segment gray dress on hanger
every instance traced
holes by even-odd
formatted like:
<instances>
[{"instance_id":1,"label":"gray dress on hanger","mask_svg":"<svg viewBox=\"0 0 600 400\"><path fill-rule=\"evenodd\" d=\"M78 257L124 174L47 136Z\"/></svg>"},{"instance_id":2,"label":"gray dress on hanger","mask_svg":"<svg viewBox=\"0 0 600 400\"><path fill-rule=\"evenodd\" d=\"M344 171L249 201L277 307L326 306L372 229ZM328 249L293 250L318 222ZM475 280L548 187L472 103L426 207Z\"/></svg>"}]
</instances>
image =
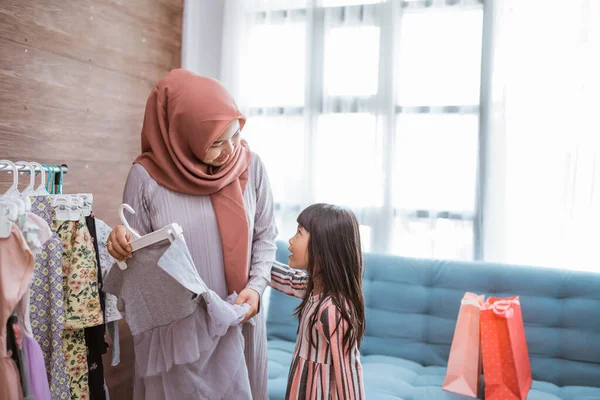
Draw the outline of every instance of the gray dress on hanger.
<instances>
[{"instance_id":1,"label":"gray dress on hanger","mask_svg":"<svg viewBox=\"0 0 600 400\"><path fill-rule=\"evenodd\" d=\"M215 213L209 196L195 196L174 192L158 184L140 164L133 164L124 190L124 202L132 206L136 213L127 215L130 225L142 235L150 233L171 223L177 223L181 226L194 263L202 279L210 289L223 299L228 297L225 278L221 240ZM277 229L274 215L272 194L265 167L258 155L253 152L248 170L248 179L244 193L244 201L249 227L249 250L248 259L250 267L248 288L256 289L261 295L270 282L271 264L275 258ZM256 325L246 323L243 328L245 346L244 350L253 400L268 400L267 381L267 353L265 313L262 309L255 318ZM194 342L184 332L180 332L180 340ZM166 351L158 348L149 351Z\"/></svg>"}]
</instances>

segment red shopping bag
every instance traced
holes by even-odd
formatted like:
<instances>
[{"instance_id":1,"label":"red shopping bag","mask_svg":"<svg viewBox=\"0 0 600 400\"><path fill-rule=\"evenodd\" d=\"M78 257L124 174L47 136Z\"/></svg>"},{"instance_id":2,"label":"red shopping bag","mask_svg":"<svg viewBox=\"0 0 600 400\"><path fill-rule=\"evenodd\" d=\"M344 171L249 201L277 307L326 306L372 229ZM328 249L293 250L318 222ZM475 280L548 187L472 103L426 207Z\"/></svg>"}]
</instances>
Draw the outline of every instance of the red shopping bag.
<instances>
[{"instance_id":1,"label":"red shopping bag","mask_svg":"<svg viewBox=\"0 0 600 400\"><path fill-rule=\"evenodd\" d=\"M467 292L462 299L450 352L445 380L441 389L451 392L477 398L481 373L480 340L480 310L484 303L484 295L479 296L475 294Z\"/></svg>"},{"instance_id":2,"label":"red shopping bag","mask_svg":"<svg viewBox=\"0 0 600 400\"><path fill-rule=\"evenodd\" d=\"M481 340L486 400L525 400L532 384L532 378L525 332L522 317L519 296L502 299L491 297L485 303L481 311Z\"/></svg>"}]
</instances>

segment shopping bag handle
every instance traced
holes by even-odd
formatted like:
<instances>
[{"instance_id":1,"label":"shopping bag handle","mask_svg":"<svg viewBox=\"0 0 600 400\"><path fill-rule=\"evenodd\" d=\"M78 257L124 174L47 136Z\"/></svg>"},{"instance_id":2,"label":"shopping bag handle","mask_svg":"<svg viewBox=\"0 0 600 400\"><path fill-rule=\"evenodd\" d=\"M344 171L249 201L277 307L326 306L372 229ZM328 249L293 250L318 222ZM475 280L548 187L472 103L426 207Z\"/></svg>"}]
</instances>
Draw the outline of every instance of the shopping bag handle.
<instances>
[{"instance_id":1,"label":"shopping bag handle","mask_svg":"<svg viewBox=\"0 0 600 400\"><path fill-rule=\"evenodd\" d=\"M501 317L508 318L512 318L514 314L514 310L513 305L520 305L520 301L516 299L511 300L499 300L493 303L492 308L493 312L497 315Z\"/></svg>"},{"instance_id":2,"label":"shopping bag handle","mask_svg":"<svg viewBox=\"0 0 600 400\"><path fill-rule=\"evenodd\" d=\"M480 308L482 307L483 303L481 296L477 295L473 293L467 292L461 301L461 305L471 305Z\"/></svg>"}]
</instances>

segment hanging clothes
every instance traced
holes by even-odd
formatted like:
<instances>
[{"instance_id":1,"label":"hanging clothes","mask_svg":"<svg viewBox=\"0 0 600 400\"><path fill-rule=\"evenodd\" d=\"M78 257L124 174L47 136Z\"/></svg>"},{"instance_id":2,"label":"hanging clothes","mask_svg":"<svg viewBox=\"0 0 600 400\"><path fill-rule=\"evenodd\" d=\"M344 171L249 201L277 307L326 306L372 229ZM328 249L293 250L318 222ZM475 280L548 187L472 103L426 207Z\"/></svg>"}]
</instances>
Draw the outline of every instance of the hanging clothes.
<instances>
[{"instance_id":1,"label":"hanging clothes","mask_svg":"<svg viewBox=\"0 0 600 400\"><path fill-rule=\"evenodd\" d=\"M124 311L133 337L135 361L134 399L156 400L163 399L252 399L244 353L244 341L240 324L249 308L247 304L233 305L236 295L226 301L207 288L198 273L185 242L180 239L171 244L159 244L136 251L133 258L128 261L126 271L113 266L105 281L105 290L118 296L119 310Z\"/></svg>"},{"instance_id":2,"label":"hanging clothes","mask_svg":"<svg viewBox=\"0 0 600 400\"><path fill-rule=\"evenodd\" d=\"M112 345L112 351L111 366L117 366L120 362L119 321L123 318L117 307L117 296L105 292L105 321ZM104 222L96 217L96 229L98 249L102 276L104 281L111 268L115 263L115 261L108 251L107 246L108 237L113 229Z\"/></svg>"},{"instance_id":3,"label":"hanging clothes","mask_svg":"<svg viewBox=\"0 0 600 400\"><path fill-rule=\"evenodd\" d=\"M8 319L6 326L6 349L15 363L19 376L21 386L22 396L23 400L35 400L34 396L31 390L26 353L24 346L24 340L22 324L22 320L13 311L12 315ZM47 233L48 227L46 223L41 223L27 213L25 207L21 208L14 225L20 232L27 248L33 257L39 250L41 246L40 235L48 237ZM28 304L29 292L28 288L30 279L23 281L23 293L16 307L22 303ZM29 198L23 199L29 202ZM42 231L44 227L47 231Z\"/></svg>"},{"instance_id":4,"label":"hanging clothes","mask_svg":"<svg viewBox=\"0 0 600 400\"><path fill-rule=\"evenodd\" d=\"M26 399L29 391L31 398L37 400L51 400L50 388L43 355L40 345L34 337L32 331L29 314L30 296L23 296L16 308L16 314L19 319L21 328L24 357L24 366L21 370L21 375L25 371L28 381L26 385L23 385L23 390Z\"/></svg>"},{"instance_id":5,"label":"hanging clothes","mask_svg":"<svg viewBox=\"0 0 600 400\"><path fill-rule=\"evenodd\" d=\"M31 391L35 400L51 400L51 396L48 379L45 368L45 363L42 351L38 342L32 337L24 336L23 341L23 345L26 356L27 366L27 372L29 376L29 380L31 387Z\"/></svg>"},{"instance_id":6,"label":"hanging clothes","mask_svg":"<svg viewBox=\"0 0 600 400\"><path fill-rule=\"evenodd\" d=\"M83 215L78 221L59 221L53 216L53 228L61 238L63 251L62 257L63 285L66 318L63 333L62 350L68 367L69 383L72 400L79 399L89 399L90 391L88 378L89 374L87 351L84 328L96 326L104 323L103 315L100 304L96 258L91 236Z\"/></svg>"},{"instance_id":7,"label":"hanging clothes","mask_svg":"<svg viewBox=\"0 0 600 400\"><path fill-rule=\"evenodd\" d=\"M27 289L34 270L34 258L22 234L14 223L9 237L0 239L0 398L4 400L19 400L23 399L20 374L11 353L7 351L7 323L14 309L23 296L27 296Z\"/></svg>"},{"instance_id":8,"label":"hanging clothes","mask_svg":"<svg viewBox=\"0 0 600 400\"><path fill-rule=\"evenodd\" d=\"M30 289L30 318L33 336L39 344L43 354L46 370L48 374L51 393L54 399L70 399L69 378L67 373L66 362L63 355L62 346L63 339L62 334L65 321L65 308L63 288L62 261L62 242L56 232L52 230L52 237L42 246L40 254L35 258L34 277ZM34 196L32 200L31 212L42 218L50 227L53 223L53 212L50 196Z\"/></svg>"},{"instance_id":9,"label":"hanging clothes","mask_svg":"<svg viewBox=\"0 0 600 400\"><path fill-rule=\"evenodd\" d=\"M96 258L91 236L83 216L77 221L53 221L53 228L61 239L63 246L62 260L63 278L63 289L66 315L64 327L70 330L82 329L103 324L104 320L100 304Z\"/></svg>"},{"instance_id":10,"label":"hanging clothes","mask_svg":"<svg viewBox=\"0 0 600 400\"><path fill-rule=\"evenodd\" d=\"M107 243L109 236L113 229L103 221L97 218L95 220L98 249L101 271L103 280L105 280L108 273L116 262L107 250ZM122 319L122 316L117 307L117 297L111 293L107 293L103 290L105 293L105 321L107 324L114 321L118 321Z\"/></svg>"},{"instance_id":11,"label":"hanging clothes","mask_svg":"<svg viewBox=\"0 0 600 400\"><path fill-rule=\"evenodd\" d=\"M39 344L33 336L30 318L30 288L17 305L15 311L15 321L12 325L14 337L21 336L16 342L21 342L20 350L22 355L20 372L21 376L24 399L37 400L51 400L50 389L43 354ZM27 217L19 223L19 227L32 253L36 258L41 254L44 245L52 236L52 232L44 219L30 212ZM16 332L15 327L19 328L19 333ZM32 279L35 279L35 270Z\"/></svg>"},{"instance_id":12,"label":"hanging clothes","mask_svg":"<svg viewBox=\"0 0 600 400\"><path fill-rule=\"evenodd\" d=\"M85 340L87 348L88 378L88 382L91 400L106 400L105 393L104 372L102 360L102 355L106 353L108 346L105 342L105 335L106 329L104 323L96 326L85 328ZM101 286L103 282L100 264L98 244L95 219L93 215L85 216L86 225L90 233L96 262L96 274L98 283L100 307L103 315L105 311L105 296Z\"/></svg>"},{"instance_id":13,"label":"hanging clothes","mask_svg":"<svg viewBox=\"0 0 600 400\"><path fill-rule=\"evenodd\" d=\"M8 320L7 325L7 349L10 352L19 373L23 399L26 400L36 400L32 392L29 377L27 360L26 359L24 344L24 340L20 321L17 315L13 314ZM27 295L22 296L27 298Z\"/></svg>"}]
</instances>

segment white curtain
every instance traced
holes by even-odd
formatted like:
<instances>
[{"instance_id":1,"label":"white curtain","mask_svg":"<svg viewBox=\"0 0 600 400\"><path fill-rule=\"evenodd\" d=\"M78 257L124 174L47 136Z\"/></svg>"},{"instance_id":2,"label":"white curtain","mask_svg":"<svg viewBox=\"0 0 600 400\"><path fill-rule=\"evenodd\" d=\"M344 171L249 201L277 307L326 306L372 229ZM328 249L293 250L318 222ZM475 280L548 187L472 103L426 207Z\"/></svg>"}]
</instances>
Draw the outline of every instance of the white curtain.
<instances>
[{"instance_id":1,"label":"white curtain","mask_svg":"<svg viewBox=\"0 0 600 400\"><path fill-rule=\"evenodd\" d=\"M496 11L496 55L493 66L495 95L492 107L492 141L499 146L487 150L503 153L502 157L491 155L494 160L489 167L491 177L486 193L488 201L486 234L486 259L497 261L600 271L600 253L597 249L600 242L600 89L600 0L571 0L567 2L555 0L506 0L498 3Z\"/></svg>"},{"instance_id":2,"label":"white curtain","mask_svg":"<svg viewBox=\"0 0 600 400\"><path fill-rule=\"evenodd\" d=\"M413 256L472 259L474 250L474 222L477 217L476 201L483 4L476 0L430 0L396 1L342 0L227 0L225 4L221 79L235 95L248 117L244 136L266 164L273 188L282 240L294 233L298 211L312 202L329 202L353 207L359 217L365 250Z\"/></svg>"}]
</instances>

